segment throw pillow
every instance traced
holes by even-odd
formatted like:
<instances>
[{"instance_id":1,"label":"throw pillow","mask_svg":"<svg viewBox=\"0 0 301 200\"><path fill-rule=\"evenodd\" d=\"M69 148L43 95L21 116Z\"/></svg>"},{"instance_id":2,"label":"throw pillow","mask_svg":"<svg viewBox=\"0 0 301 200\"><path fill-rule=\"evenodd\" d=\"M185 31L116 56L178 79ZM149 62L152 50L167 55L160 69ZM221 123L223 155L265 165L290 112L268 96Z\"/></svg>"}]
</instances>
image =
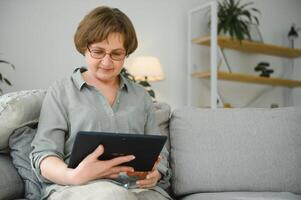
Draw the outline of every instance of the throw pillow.
<instances>
[{"instance_id":1,"label":"throw pillow","mask_svg":"<svg viewBox=\"0 0 301 200\"><path fill-rule=\"evenodd\" d=\"M29 155L32 149L31 145L30 145L36 133L37 129L37 123L35 123L30 125L16 129L11 135L9 139L10 154L12 158L12 161L22 179L24 183L25 192L24 197L29 200L40 199L40 195L42 187L39 181L31 167L30 158L29 160Z\"/></svg>"},{"instance_id":2,"label":"throw pillow","mask_svg":"<svg viewBox=\"0 0 301 200\"><path fill-rule=\"evenodd\" d=\"M46 91L42 90L30 90L26 91L23 91L11 93L6 94L0 97L0 128L1 126L0 133L0 151L8 147L8 139L10 135L16 129L32 123L38 121L40 111L41 107Z\"/></svg>"}]
</instances>

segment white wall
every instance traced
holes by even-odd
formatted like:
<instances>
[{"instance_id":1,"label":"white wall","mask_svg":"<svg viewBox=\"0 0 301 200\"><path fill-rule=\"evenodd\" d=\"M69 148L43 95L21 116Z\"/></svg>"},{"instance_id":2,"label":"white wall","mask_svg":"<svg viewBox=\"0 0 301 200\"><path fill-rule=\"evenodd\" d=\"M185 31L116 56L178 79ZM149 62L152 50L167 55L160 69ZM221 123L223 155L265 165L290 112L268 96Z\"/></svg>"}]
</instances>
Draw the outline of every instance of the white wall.
<instances>
[{"instance_id":1,"label":"white wall","mask_svg":"<svg viewBox=\"0 0 301 200\"><path fill-rule=\"evenodd\" d=\"M301 105L300 93L301 89L289 89L282 87L274 87L267 85L243 83L224 81L218 81L219 93L224 103L229 103L234 107L270 107L273 103L279 106L296 105ZM283 1L279 0L271 1L266 0L264 1L256 0L253 6L260 10L262 14L258 15L260 23L259 28L265 43L287 46L288 42L287 34L292 23L296 23L297 27L301 26L300 22L301 16L299 12L301 5L301 1ZM227 49L224 51L233 72L256 75L260 73L254 72L254 67L260 62L264 61L270 63L270 67L275 71L271 77L280 77L287 78L290 64L292 60L278 57L255 54L248 54ZM206 106L210 105L210 98L209 81L200 79L192 79L192 105L201 106ZM208 71L209 67L209 58L210 53L208 47L192 44L192 49L193 53L192 60L193 66L199 70L204 71ZM199 33L206 34L207 23L203 22L206 15L207 11L203 11L193 15L193 20L194 28L192 31L192 37L196 37ZM295 60L295 67L290 78L297 79L301 79L300 69L301 59ZM301 48L301 38L296 41L295 46ZM222 62L221 71L227 71L226 64Z\"/></svg>"},{"instance_id":2,"label":"white wall","mask_svg":"<svg viewBox=\"0 0 301 200\"><path fill-rule=\"evenodd\" d=\"M207 0L154 0L150 1L132 0L123 1L119 0L43 0L0 0L0 59L8 60L15 64L16 71L11 70L7 65L0 65L1 72L12 81L14 87L8 87L2 84L0 86L6 92L21 90L25 89L46 88L55 80L70 75L75 67L84 65L83 57L75 50L73 43L73 35L79 22L86 13L97 6L102 5L117 7L126 13L132 20L136 29L139 40L138 50L127 60L126 67L130 64L133 58L139 55L148 55L157 56L161 61L167 78L163 81L152 84L158 100L167 102L175 108L186 104L186 83L187 43L187 14L188 10L200 5ZM281 45L285 43L285 37L292 22L301 27L300 16L301 0L264 0L255 0L255 6L262 12L260 29L265 41ZM239 102L240 96L233 89L229 93L231 101L238 106L244 104ZM301 105L301 89L293 89L295 105ZM300 58L296 63L294 78L301 79ZM262 101L257 102L255 106L267 106L272 101L264 102L264 96ZM269 98L282 98L282 93L273 90L274 94ZM300 38L296 43L297 47L301 48ZM248 92L245 92L246 99L251 98L253 94L248 97Z\"/></svg>"}]
</instances>

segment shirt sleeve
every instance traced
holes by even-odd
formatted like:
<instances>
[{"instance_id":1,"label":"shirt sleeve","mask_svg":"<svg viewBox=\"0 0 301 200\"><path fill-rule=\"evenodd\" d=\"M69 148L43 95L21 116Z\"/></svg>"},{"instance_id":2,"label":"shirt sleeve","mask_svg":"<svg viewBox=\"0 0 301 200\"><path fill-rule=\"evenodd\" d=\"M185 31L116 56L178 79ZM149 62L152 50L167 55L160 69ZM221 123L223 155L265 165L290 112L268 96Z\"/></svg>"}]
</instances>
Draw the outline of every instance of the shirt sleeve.
<instances>
[{"instance_id":1,"label":"shirt sleeve","mask_svg":"<svg viewBox=\"0 0 301 200\"><path fill-rule=\"evenodd\" d=\"M64 160L64 156L65 136L68 128L68 124L67 115L58 91L55 86L49 88L43 102L41 110L40 115L37 133L31 145L33 150L30 155L31 164L34 171L41 182L50 182L42 177L40 169L40 164L42 160L49 156L56 156L63 160Z\"/></svg>"},{"instance_id":2,"label":"shirt sleeve","mask_svg":"<svg viewBox=\"0 0 301 200\"><path fill-rule=\"evenodd\" d=\"M169 153L165 145L162 150L160 154L161 159L160 162L157 167L157 170L161 173L162 177L158 184L158 186L164 189L167 189L170 185L171 171L168 160L169 158ZM160 130L157 123L155 115L155 108L151 98L147 93L145 103L146 101L146 112L147 114L145 128L145 133L148 134L156 134L160 133Z\"/></svg>"}]
</instances>

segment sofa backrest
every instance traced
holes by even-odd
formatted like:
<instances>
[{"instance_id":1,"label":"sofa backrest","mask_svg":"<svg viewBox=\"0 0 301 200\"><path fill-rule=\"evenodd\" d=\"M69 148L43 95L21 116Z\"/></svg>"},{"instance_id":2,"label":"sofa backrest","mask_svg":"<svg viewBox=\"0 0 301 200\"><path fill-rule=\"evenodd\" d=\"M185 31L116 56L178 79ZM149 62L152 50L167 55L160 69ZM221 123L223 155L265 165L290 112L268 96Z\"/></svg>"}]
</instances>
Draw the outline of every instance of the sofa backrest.
<instances>
[{"instance_id":1,"label":"sofa backrest","mask_svg":"<svg viewBox=\"0 0 301 200\"><path fill-rule=\"evenodd\" d=\"M9 137L13 132L17 128L25 126L29 124L37 122L39 117L40 111L42 104L46 91L44 90L26 90L10 93L0 96L0 151L5 150L8 146L8 141Z\"/></svg>"},{"instance_id":2,"label":"sofa backrest","mask_svg":"<svg viewBox=\"0 0 301 200\"><path fill-rule=\"evenodd\" d=\"M172 179L173 192L177 195L182 195L200 192L243 191L286 191L301 194L301 107L280 108L272 109L258 109L254 108L246 109L205 109L185 107L174 111L170 120L171 165L173 174Z\"/></svg>"},{"instance_id":3,"label":"sofa backrest","mask_svg":"<svg viewBox=\"0 0 301 200\"><path fill-rule=\"evenodd\" d=\"M23 91L13 92L0 96L0 152L5 151L8 146L8 140L13 131L19 128L33 123L38 122L41 107L47 90L25 90ZM169 121L171 110L170 106L168 104L159 102L154 102L156 117L160 130L163 135L168 135L168 131ZM169 140L166 145L169 150Z\"/></svg>"}]
</instances>

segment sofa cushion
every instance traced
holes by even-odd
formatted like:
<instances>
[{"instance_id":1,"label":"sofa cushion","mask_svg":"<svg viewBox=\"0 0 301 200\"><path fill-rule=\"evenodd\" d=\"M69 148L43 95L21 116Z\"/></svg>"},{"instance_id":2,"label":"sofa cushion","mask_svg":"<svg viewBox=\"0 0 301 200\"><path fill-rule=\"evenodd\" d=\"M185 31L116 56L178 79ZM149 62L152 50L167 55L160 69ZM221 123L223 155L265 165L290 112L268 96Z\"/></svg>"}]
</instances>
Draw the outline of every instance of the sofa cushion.
<instances>
[{"instance_id":1,"label":"sofa cushion","mask_svg":"<svg viewBox=\"0 0 301 200\"><path fill-rule=\"evenodd\" d=\"M175 111L171 117L170 128L171 154L171 163L172 171L174 175L172 179L173 185L173 189L176 195L182 195L200 192L241 191L286 191L301 194L301 107L289 108L265 109L210 109L190 108L186 107Z\"/></svg>"},{"instance_id":2,"label":"sofa cushion","mask_svg":"<svg viewBox=\"0 0 301 200\"><path fill-rule=\"evenodd\" d=\"M43 90L30 90L26 91L23 91L11 93L6 94L0 97L0 128L1 126L0 133L0 149L4 149L8 147L8 139L10 135L14 130L18 128L37 121L39 116L41 105L46 92Z\"/></svg>"},{"instance_id":3,"label":"sofa cushion","mask_svg":"<svg viewBox=\"0 0 301 200\"><path fill-rule=\"evenodd\" d=\"M166 147L169 152L170 150L169 133L169 121L171 113L171 107L166 103L159 102L155 102L154 104L155 110L156 120L160 129L161 134L167 136L168 136L167 142L166 143Z\"/></svg>"},{"instance_id":4,"label":"sofa cushion","mask_svg":"<svg viewBox=\"0 0 301 200\"><path fill-rule=\"evenodd\" d=\"M22 127L17 129L10 135L9 140L10 154L12 158L12 161L22 179L24 183L24 197L29 200L41 199L40 198L42 186L33 170L31 166L29 155L32 150L31 143L36 133L37 129L37 123L35 123L30 125Z\"/></svg>"},{"instance_id":5,"label":"sofa cushion","mask_svg":"<svg viewBox=\"0 0 301 200\"><path fill-rule=\"evenodd\" d=\"M11 159L8 155L2 154L0 154L0 199L14 199L19 198L23 196L24 186L23 188L23 183L14 166L12 163Z\"/></svg>"},{"instance_id":6,"label":"sofa cushion","mask_svg":"<svg viewBox=\"0 0 301 200\"><path fill-rule=\"evenodd\" d=\"M301 199L301 195L297 195L287 192L220 192L218 193L200 193L189 195L183 198L180 199L182 200L299 200Z\"/></svg>"}]
</instances>

